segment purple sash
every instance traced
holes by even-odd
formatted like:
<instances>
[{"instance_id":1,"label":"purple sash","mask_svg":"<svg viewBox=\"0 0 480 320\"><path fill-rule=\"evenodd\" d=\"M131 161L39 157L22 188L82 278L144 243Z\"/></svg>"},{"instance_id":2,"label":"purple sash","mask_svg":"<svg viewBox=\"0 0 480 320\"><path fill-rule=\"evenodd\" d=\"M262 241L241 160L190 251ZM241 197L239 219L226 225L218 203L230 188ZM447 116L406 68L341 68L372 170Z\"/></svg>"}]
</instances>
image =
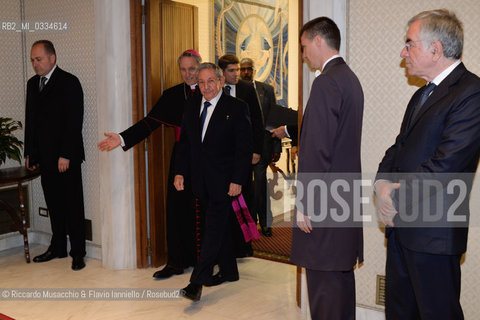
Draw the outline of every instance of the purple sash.
<instances>
[{"instance_id":1,"label":"purple sash","mask_svg":"<svg viewBox=\"0 0 480 320\"><path fill-rule=\"evenodd\" d=\"M238 197L234 197L232 201L232 206L244 236L245 242L249 242L252 239L259 239L260 235L257 228L255 223L252 218L245 202L244 198L241 193Z\"/></svg>"}]
</instances>

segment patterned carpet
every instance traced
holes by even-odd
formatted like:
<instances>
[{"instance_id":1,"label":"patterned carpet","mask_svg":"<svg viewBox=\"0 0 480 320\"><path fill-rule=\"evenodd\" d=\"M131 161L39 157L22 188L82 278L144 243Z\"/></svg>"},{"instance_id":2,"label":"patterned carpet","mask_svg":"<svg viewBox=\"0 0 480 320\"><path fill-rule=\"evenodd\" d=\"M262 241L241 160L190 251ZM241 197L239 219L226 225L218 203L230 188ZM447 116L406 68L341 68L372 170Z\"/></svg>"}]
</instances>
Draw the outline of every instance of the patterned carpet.
<instances>
[{"instance_id":1,"label":"patterned carpet","mask_svg":"<svg viewBox=\"0 0 480 320\"><path fill-rule=\"evenodd\" d=\"M257 257L269 260L289 263L290 251L292 232L292 221L273 221L272 228L273 237L265 237L263 236L259 239L252 240L252 245L254 252L254 256Z\"/></svg>"}]
</instances>

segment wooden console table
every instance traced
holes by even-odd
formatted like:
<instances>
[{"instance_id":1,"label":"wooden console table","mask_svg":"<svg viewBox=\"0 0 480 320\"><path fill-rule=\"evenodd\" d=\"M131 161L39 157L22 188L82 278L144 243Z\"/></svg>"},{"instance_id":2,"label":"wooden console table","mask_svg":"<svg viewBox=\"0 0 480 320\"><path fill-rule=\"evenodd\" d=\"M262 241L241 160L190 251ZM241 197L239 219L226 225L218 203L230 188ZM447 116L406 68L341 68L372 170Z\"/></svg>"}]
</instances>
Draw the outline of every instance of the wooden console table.
<instances>
[{"instance_id":1,"label":"wooden console table","mask_svg":"<svg viewBox=\"0 0 480 320\"><path fill-rule=\"evenodd\" d=\"M22 234L24 238L24 246L25 256L27 263L30 263L29 245L28 240L26 221L22 183L34 179L40 175L40 171L38 169L34 171L29 171L23 165L18 167L0 169L0 186L17 185L18 189L21 215L22 222L18 217L15 209L8 204L1 200L0 201L0 210L6 210L13 219L16 230Z\"/></svg>"}]
</instances>

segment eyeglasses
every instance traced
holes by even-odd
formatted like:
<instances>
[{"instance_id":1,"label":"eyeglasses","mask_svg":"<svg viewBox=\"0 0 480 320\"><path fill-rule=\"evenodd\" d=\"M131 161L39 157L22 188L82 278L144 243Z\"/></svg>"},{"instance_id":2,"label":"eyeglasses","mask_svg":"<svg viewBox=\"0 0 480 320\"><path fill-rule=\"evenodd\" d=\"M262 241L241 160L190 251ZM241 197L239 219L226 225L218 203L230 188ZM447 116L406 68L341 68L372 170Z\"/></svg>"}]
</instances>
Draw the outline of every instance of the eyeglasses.
<instances>
[{"instance_id":1,"label":"eyeglasses","mask_svg":"<svg viewBox=\"0 0 480 320\"><path fill-rule=\"evenodd\" d=\"M253 71L253 67L243 67L239 69L241 70L239 71L243 72L248 71Z\"/></svg>"},{"instance_id":2,"label":"eyeglasses","mask_svg":"<svg viewBox=\"0 0 480 320\"><path fill-rule=\"evenodd\" d=\"M416 47L418 46L414 44L417 42L422 42L422 40L408 40L405 44L405 48L408 53L412 47Z\"/></svg>"}]
</instances>

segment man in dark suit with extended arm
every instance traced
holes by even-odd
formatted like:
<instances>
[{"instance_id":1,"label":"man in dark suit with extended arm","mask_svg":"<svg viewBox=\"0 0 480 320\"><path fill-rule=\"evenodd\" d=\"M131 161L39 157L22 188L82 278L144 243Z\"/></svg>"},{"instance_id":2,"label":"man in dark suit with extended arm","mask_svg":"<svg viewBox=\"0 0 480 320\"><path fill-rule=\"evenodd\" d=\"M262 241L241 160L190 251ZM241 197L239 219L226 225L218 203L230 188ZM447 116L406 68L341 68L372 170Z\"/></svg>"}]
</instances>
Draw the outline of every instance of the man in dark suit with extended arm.
<instances>
[{"instance_id":1,"label":"man in dark suit with extended arm","mask_svg":"<svg viewBox=\"0 0 480 320\"><path fill-rule=\"evenodd\" d=\"M379 166L375 188L380 219L386 224L387 250L386 275L386 320L406 319L423 319L448 320L464 318L460 302L460 258L466 250L469 211L468 202L472 179L478 164L480 149L480 79L466 69L460 59L463 48L463 31L462 24L453 13L446 10L434 10L422 12L410 19L402 53L409 75L425 79L429 83L414 94L409 103L396 141L387 151ZM430 197L412 190L424 190L423 186L437 180L437 192ZM453 182L465 186L463 196L447 188ZM438 217L438 223L426 226L427 218L433 214ZM416 211L418 219L409 220ZM464 224L454 221L465 217ZM447 212L453 207L457 208L453 214Z\"/></svg>"},{"instance_id":2,"label":"man in dark suit with extended arm","mask_svg":"<svg viewBox=\"0 0 480 320\"><path fill-rule=\"evenodd\" d=\"M179 57L177 61L183 82L164 91L160 98L150 111L146 117L119 134L115 133L104 133L107 138L97 144L100 150L109 151L121 145L125 152L147 137L155 130L163 125L174 127L177 143L180 135L180 128L184 112L184 103L193 96L200 96L196 83L196 71L201 61L200 55L195 50L186 50ZM156 279L164 279L183 273L185 268L194 265L196 257L195 238L195 218L194 199L191 191L190 182L186 181L184 190L178 192L173 186L175 155L176 143L172 151L167 189L166 216L167 245L168 257L167 263L163 269L155 272L153 276Z\"/></svg>"},{"instance_id":3,"label":"man in dark suit with extended arm","mask_svg":"<svg viewBox=\"0 0 480 320\"><path fill-rule=\"evenodd\" d=\"M25 151L26 167L31 170L39 166L41 174L41 182L46 202L49 210L52 233L51 243L47 251L32 260L37 263L49 261L55 258L62 258L67 256L67 233L71 244L72 270L79 270L85 267L84 259L85 253L85 227L81 164L85 160L82 132L84 106L82 87L77 77L59 68L56 64L56 53L52 42L45 40L41 40L34 43L31 50L31 61L36 75L29 79L27 86L25 144Z\"/></svg>"},{"instance_id":4,"label":"man in dark suit with extended arm","mask_svg":"<svg viewBox=\"0 0 480 320\"><path fill-rule=\"evenodd\" d=\"M297 191L296 225L292 232L291 262L306 268L309 301L312 319L338 319L345 320L355 319L355 283L353 267L363 260L363 236L361 224L355 223L353 199L347 195L343 201L350 210L348 214L336 206L337 202L330 196L322 197L312 209L308 204L317 197L308 193L307 184L323 179L329 189L337 179L351 183L361 175L360 149L364 98L359 80L338 53L340 46L340 31L334 22L326 17L319 17L305 24L299 33L303 57L311 69L321 69L322 73L314 80L303 117L300 134ZM334 210L343 212L348 218L337 223L334 216ZM332 216L318 221L318 207L326 207L319 215L325 211ZM303 184L304 194L302 199L298 190Z\"/></svg>"},{"instance_id":5,"label":"man in dark suit with extended arm","mask_svg":"<svg viewBox=\"0 0 480 320\"><path fill-rule=\"evenodd\" d=\"M175 188L183 191L185 179L190 176L194 195L199 198L201 209L205 217L202 243L199 260L195 266L188 286L181 290L181 295L196 302L200 299L203 285L209 286L218 285L226 281L235 281L239 279L238 270L234 253L232 249L232 237L229 225L232 213L232 197L238 196L246 182L251 165L252 151L252 133L247 104L226 94L222 90L224 79L219 68L213 63L204 63L199 66L197 73L198 84L203 96L192 99L187 103L175 165ZM219 264L219 273L213 276L213 266Z\"/></svg>"},{"instance_id":6,"label":"man in dark suit with extended arm","mask_svg":"<svg viewBox=\"0 0 480 320\"><path fill-rule=\"evenodd\" d=\"M264 133L263 148L260 160L253 168L254 179L255 183L254 188L254 200L255 204L252 212L252 216L255 222L258 215L258 220L261 227L261 231L264 236L271 237L272 235L271 224L273 219L271 209L267 204L269 200L269 196L267 193L267 168L271 162L276 162L279 160L282 148L280 139L273 138L270 132L265 129ZM249 58L245 58L240 61L240 75L243 80L252 83L257 93L262 111L265 125L268 123L270 111L277 103L275 95L274 88L266 83L254 80L255 72L255 65L253 60Z\"/></svg>"}]
</instances>

